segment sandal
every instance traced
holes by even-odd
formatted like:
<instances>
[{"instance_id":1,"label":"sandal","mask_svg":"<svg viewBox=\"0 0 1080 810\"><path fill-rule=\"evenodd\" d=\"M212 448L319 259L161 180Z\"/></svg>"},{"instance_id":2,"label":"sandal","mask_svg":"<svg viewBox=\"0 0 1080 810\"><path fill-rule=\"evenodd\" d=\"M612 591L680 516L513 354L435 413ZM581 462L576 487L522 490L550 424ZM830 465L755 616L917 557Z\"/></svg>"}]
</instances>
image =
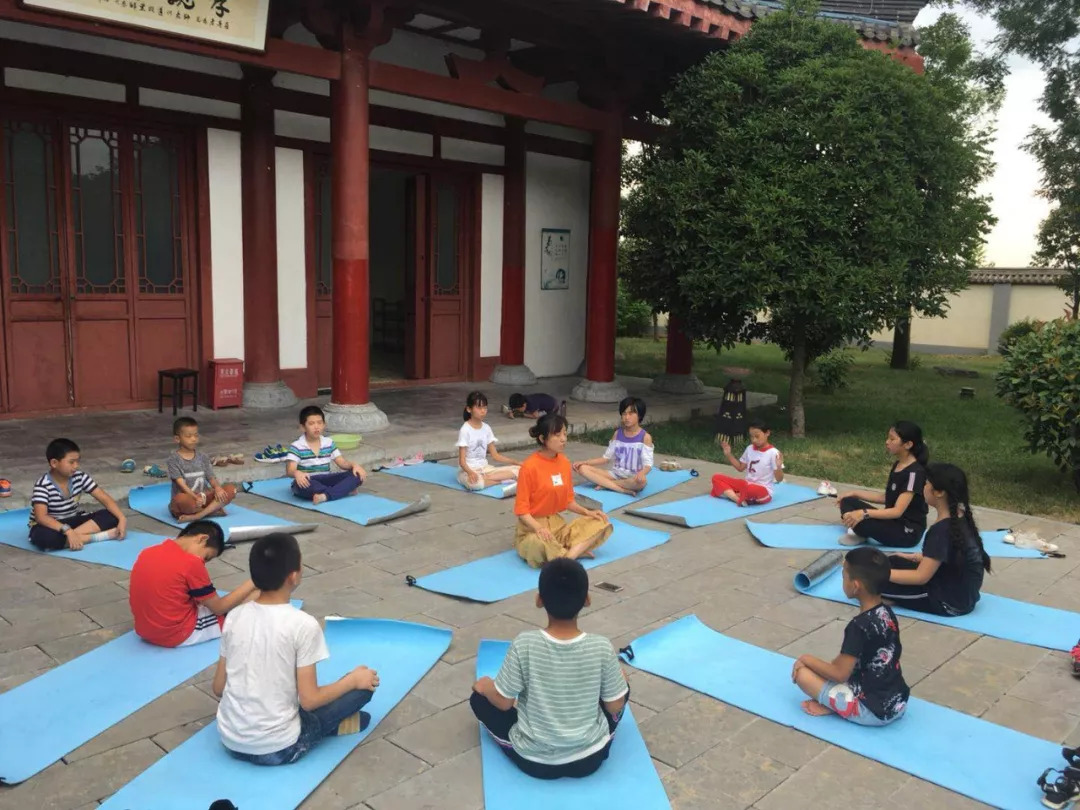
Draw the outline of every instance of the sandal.
<instances>
[{"instance_id":1,"label":"sandal","mask_svg":"<svg viewBox=\"0 0 1080 810\"><path fill-rule=\"evenodd\" d=\"M163 479L168 477L167 473L156 464L152 464L143 468L143 474L155 478L159 478Z\"/></svg>"},{"instance_id":2,"label":"sandal","mask_svg":"<svg viewBox=\"0 0 1080 810\"><path fill-rule=\"evenodd\" d=\"M120 466L119 471L122 473L133 473L136 468L136 464L133 458L128 458L123 460Z\"/></svg>"},{"instance_id":3,"label":"sandal","mask_svg":"<svg viewBox=\"0 0 1080 810\"><path fill-rule=\"evenodd\" d=\"M229 461L227 456L214 456L211 460L212 466L217 467L224 467L228 465Z\"/></svg>"},{"instance_id":4,"label":"sandal","mask_svg":"<svg viewBox=\"0 0 1080 810\"><path fill-rule=\"evenodd\" d=\"M245 464L245 455L242 453L236 453L228 455L227 460L228 464L241 465Z\"/></svg>"},{"instance_id":5,"label":"sandal","mask_svg":"<svg viewBox=\"0 0 1080 810\"><path fill-rule=\"evenodd\" d=\"M681 469L681 465L678 461L672 460L665 460L660 463L659 470L667 472L676 471Z\"/></svg>"},{"instance_id":6,"label":"sandal","mask_svg":"<svg viewBox=\"0 0 1080 810\"><path fill-rule=\"evenodd\" d=\"M1054 810L1061 810L1076 801L1080 796L1080 770L1067 766L1062 772L1048 767L1036 782L1045 795L1042 801L1043 805ZM1055 779L1051 774L1058 774Z\"/></svg>"},{"instance_id":7,"label":"sandal","mask_svg":"<svg viewBox=\"0 0 1080 810\"><path fill-rule=\"evenodd\" d=\"M1014 545L1016 548L1027 549L1033 549L1048 555L1059 551L1059 547L1040 538L1035 534L1031 532L1022 532L1015 534L1009 532L1003 538L1003 542Z\"/></svg>"}]
</instances>

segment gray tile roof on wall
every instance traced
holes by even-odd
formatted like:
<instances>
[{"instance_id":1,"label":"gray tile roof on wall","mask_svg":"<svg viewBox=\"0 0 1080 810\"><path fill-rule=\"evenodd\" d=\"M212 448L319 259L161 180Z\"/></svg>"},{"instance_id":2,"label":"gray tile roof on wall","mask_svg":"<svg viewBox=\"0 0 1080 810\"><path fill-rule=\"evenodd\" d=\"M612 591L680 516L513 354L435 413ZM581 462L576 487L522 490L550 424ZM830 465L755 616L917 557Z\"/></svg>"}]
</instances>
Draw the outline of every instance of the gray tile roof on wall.
<instances>
[{"instance_id":1,"label":"gray tile roof on wall","mask_svg":"<svg viewBox=\"0 0 1080 810\"><path fill-rule=\"evenodd\" d=\"M975 269L968 275L972 284L1018 284L1048 286L1053 285L1064 275L1064 271L1048 268L1004 268L989 267Z\"/></svg>"},{"instance_id":2,"label":"gray tile roof on wall","mask_svg":"<svg viewBox=\"0 0 1080 810\"><path fill-rule=\"evenodd\" d=\"M928 3L921 0L835 0L822 3L818 16L850 26L865 39L886 42L894 42L904 46L912 47L918 44L917 31L911 23L918 11ZM710 4L722 8L729 13L747 19L759 19L782 9L782 4L778 2L748 2L744 0L704 0Z\"/></svg>"}]
</instances>

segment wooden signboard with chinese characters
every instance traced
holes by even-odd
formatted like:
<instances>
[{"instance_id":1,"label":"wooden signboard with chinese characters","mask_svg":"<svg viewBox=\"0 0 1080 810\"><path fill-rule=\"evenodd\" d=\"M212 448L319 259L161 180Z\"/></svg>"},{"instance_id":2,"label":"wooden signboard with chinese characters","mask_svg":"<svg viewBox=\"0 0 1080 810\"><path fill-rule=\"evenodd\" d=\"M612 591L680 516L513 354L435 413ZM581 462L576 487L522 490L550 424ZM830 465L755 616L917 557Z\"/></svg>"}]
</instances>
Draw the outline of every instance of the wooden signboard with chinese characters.
<instances>
[{"instance_id":1,"label":"wooden signboard with chinese characters","mask_svg":"<svg viewBox=\"0 0 1080 810\"><path fill-rule=\"evenodd\" d=\"M267 19L270 0L20 0L25 7L74 15L116 24L150 29L161 33L213 42L223 45L259 51L265 50Z\"/></svg>"}]
</instances>

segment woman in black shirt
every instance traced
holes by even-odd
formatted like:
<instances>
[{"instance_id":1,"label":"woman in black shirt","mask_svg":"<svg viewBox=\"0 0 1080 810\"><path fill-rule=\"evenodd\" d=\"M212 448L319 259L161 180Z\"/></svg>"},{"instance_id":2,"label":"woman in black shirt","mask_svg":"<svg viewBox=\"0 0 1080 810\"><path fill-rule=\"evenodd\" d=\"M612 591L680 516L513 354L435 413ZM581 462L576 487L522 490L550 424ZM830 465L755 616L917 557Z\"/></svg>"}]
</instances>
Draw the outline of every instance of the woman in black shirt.
<instances>
[{"instance_id":1,"label":"woman in black shirt","mask_svg":"<svg viewBox=\"0 0 1080 810\"><path fill-rule=\"evenodd\" d=\"M870 538L885 546L907 548L917 546L925 533L928 509L923 494L929 453L919 426L910 421L899 421L889 429L885 446L888 453L897 459L891 469L885 492L855 491L844 493L838 498L842 520L849 532L838 541L843 545L860 545ZM884 508L877 508L874 504L884 504Z\"/></svg>"},{"instance_id":2,"label":"woman in black shirt","mask_svg":"<svg viewBox=\"0 0 1080 810\"><path fill-rule=\"evenodd\" d=\"M970 613L978 602L984 573L991 571L991 561L984 548L970 509L967 479L963 471L955 465L941 463L928 465L924 496L928 504L937 510L937 518L927 533L921 554L897 554L890 557L891 570L890 583L882 589L882 597L898 606L939 615L954 616Z\"/></svg>"}]
</instances>

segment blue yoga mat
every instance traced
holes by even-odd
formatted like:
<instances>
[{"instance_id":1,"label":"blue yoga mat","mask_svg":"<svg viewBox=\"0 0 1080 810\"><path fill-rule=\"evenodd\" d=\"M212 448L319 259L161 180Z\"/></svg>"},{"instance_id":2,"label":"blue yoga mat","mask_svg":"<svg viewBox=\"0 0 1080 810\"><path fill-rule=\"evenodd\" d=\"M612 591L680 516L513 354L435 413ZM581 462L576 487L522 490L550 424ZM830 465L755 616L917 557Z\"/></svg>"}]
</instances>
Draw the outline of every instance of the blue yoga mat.
<instances>
[{"instance_id":1,"label":"blue yoga mat","mask_svg":"<svg viewBox=\"0 0 1080 810\"><path fill-rule=\"evenodd\" d=\"M579 495L599 502L603 511L611 511L625 507L672 488L689 480L693 477L690 470L679 470L668 472L654 469L649 473L645 489L635 496L628 495L604 489L596 489L592 483L575 486L575 492Z\"/></svg>"},{"instance_id":2,"label":"blue yoga mat","mask_svg":"<svg viewBox=\"0 0 1080 810\"><path fill-rule=\"evenodd\" d=\"M846 532L842 525L771 523L757 523L747 520L746 525L751 534L763 544L773 548L816 550L847 550L851 548L842 545L837 541ZM1045 558L1035 549L1020 549L1014 545L1005 543L1003 539L1008 532L1004 530L980 531L985 550L991 557L1014 558ZM906 553L917 552L920 548L890 548L870 541L869 546L877 548L886 553Z\"/></svg>"},{"instance_id":3,"label":"blue yoga mat","mask_svg":"<svg viewBox=\"0 0 1080 810\"><path fill-rule=\"evenodd\" d=\"M494 555L476 560L416 579L414 584L427 590L483 602L494 602L537 588L538 570L531 567L513 549ZM580 560L587 570L665 543L671 536L667 533L644 529L612 519L614 530L610 538L594 552L596 558ZM508 543L512 542L512 529L507 530Z\"/></svg>"},{"instance_id":4,"label":"blue yoga mat","mask_svg":"<svg viewBox=\"0 0 1080 810\"><path fill-rule=\"evenodd\" d=\"M144 532L128 531L124 540L88 543L79 551L64 550L44 552L29 543L27 522L30 514L28 508L0 513L0 543L36 553L76 560L82 562L106 565L130 571L139 553L147 547L161 543L164 538Z\"/></svg>"},{"instance_id":5,"label":"blue yoga mat","mask_svg":"<svg viewBox=\"0 0 1080 810\"><path fill-rule=\"evenodd\" d=\"M131 631L0 695L0 781L15 783L25 780L217 661L220 646L216 640L193 646L170 649L155 646L142 641Z\"/></svg>"},{"instance_id":6,"label":"blue yoga mat","mask_svg":"<svg viewBox=\"0 0 1080 810\"><path fill-rule=\"evenodd\" d=\"M300 508L348 520L363 526L370 526L426 510L431 503L426 495L416 502L408 504L364 493L316 505L295 496L291 490L292 480L287 477L253 482L250 490L253 494Z\"/></svg>"},{"instance_id":7,"label":"blue yoga mat","mask_svg":"<svg viewBox=\"0 0 1080 810\"><path fill-rule=\"evenodd\" d=\"M1080 630L1080 614L1059 609L1024 602L983 592L973 612L964 616L948 617L908 610L900 606L893 606L897 614L976 633L1025 644L1066 651L1071 649ZM796 575L794 582L796 589L808 596L852 604L857 604L845 596L842 587L842 573L838 564L812 579L802 572Z\"/></svg>"},{"instance_id":8,"label":"blue yoga mat","mask_svg":"<svg viewBox=\"0 0 1080 810\"><path fill-rule=\"evenodd\" d=\"M171 497L171 484L159 484L134 488L128 493L129 506L134 510L165 524L181 528L184 524L174 519L167 508ZM226 507L226 516L210 515L208 518L221 526L228 533L231 529L245 526L290 525L289 521L240 506L234 502Z\"/></svg>"},{"instance_id":9,"label":"blue yoga mat","mask_svg":"<svg viewBox=\"0 0 1080 810\"><path fill-rule=\"evenodd\" d=\"M765 505L740 507L726 498L717 498L707 494L639 509L627 510L626 514L674 524L687 528L694 528L718 523L817 499L821 497L812 489L793 484L781 483L774 488L773 499Z\"/></svg>"},{"instance_id":10,"label":"blue yoga mat","mask_svg":"<svg viewBox=\"0 0 1080 810\"><path fill-rule=\"evenodd\" d=\"M468 490L458 482L457 476L461 468L444 464L425 463L380 469L380 471L391 475L444 487L466 493L483 495L491 498L500 499L505 497L505 489L512 481L497 484L478 491Z\"/></svg>"},{"instance_id":11,"label":"blue yoga mat","mask_svg":"<svg viewBox=\"0 0 1080 810\"><path fill-rule=\"evenodd\" d=\"M608 758L596 773L581 779L540 780L525 775L506 756L484 728L480 728L485 810L596 810L609 807L624 807L636 810L669 810L670 804L630 708L628 705L616 731ZM482 640L477 655L477 676L495 676L509 647L509 642Z\"/></svg>"},{"instance_id":12,"label":"blue yoga mat","mask_svg":"<svg viewBox=\"0 0 1080 810\"><path fill-rule=\"evenodd\" d=\"M814 717L804 714L799 703L806 697L791 681L792 658L716 633L691 614L632 642L633 665L758 715L990 805L1007 810L1034 810L1042 797L1035 781L1046 767L1060 763L1060 745L1015 731L939 705L912 697L904 717L885 727L862 727L835 716Z\"/></svg>"},{"instance_id":13,"label":"blue yoga mat","mask_svg":"<svg viewBox=\"0 0 1080 810\"><path fill-rule=\"evenodd\" d=\"M259 766L233 759L223 748L216 723L211 723L113 795L101 806L110 810L202 810L218 799L230 799L238 808L265 810L298 807L304 800L414 687L449 647L451 630L407 622L373 619L329 619L324 633L332 656L317 665L318 680L323 684L330 683L362 663L377 670L381 683L365 710L372 716L368 728L359 734L327 738L296 763L278 767Z\"/></svg>"}]
</instances>

